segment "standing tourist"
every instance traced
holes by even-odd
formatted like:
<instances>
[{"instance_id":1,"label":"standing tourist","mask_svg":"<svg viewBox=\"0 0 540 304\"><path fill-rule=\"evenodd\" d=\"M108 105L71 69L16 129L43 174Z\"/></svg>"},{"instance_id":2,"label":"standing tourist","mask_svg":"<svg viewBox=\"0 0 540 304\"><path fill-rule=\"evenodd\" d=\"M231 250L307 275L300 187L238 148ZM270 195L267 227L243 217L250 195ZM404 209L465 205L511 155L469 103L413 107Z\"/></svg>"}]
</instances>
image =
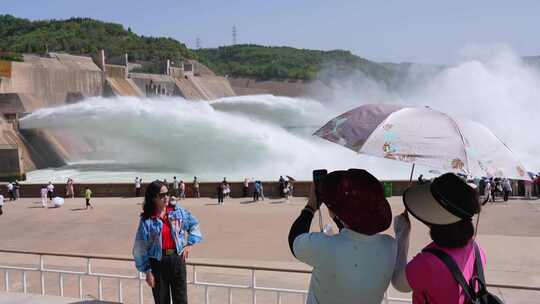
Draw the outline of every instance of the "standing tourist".
<instances>
[{"instance_id":1,"label":"standing tourist","mask_svg":"<svg viewBox=\"0 0 540 304\"><path fill-rule=\"evenodd\" d=\"M225 197L229 197L231 191L230 186L230 185L227 181L225 177L224 178L222 183L223 185L223 196Z\"/></svg>"},{"instance_id":2,"label":"standing tourist","mask_svg":"<svg viewBox=\"0 0 540 304\"><path fill-rule=\"evenodd\" d=\"M137 197L141 196L140 195L141 188L142 178L139 179L137 176L135 179L135 196Z\"/></svg>"},{"instance_id":3,"label":"standing tourist","mask_svg":"<svg viewBox=\"0 0 540 304\"><path fill-rule=\"evenodd\" d=\"M71 197L73 200L74 196L74 190L73 179L69 178L68 179L66 185L66 197Z\"/></svg>"},{"instance_id":4,"label":"standing tourist","mask_svg":"<svg viewBox=\"0 0 540 304\"><path fill-rule=\"evenodd\" d=\"M173 178L173 196L178 197L179 195L179 183L175 175Z\"/></svg>"},{"instance_id":5,"label":"standing tourist","mask_svg":"<svg viewBox=\"0 0 540 304\"><path fill-rule=\"evenodd\" d=\"M336 235L328 235L323 232L309 232L314 213L320 208L313 190L305 207L290 228L288 240L292 254L299 260L313 267L307 299L307 304L342 304L359 303L370 304L381 303L392 278L396 257L396 243L393 237L382 232L389 228L392 220L391 207L385 198L381 182L364 170L350 169L346 171L335 171L328 174L321 186L321 200L328 208L330 215L340 230Z\"/></svg>"},{"instance_id":6,"label":"standing tourist","mask_svg":"<svg viewBox=\"0 0 540 304\"><path fill-rule=\"evenodd\" d=\"M48 189L47 195L50 202L52 203L52 202L54 195L54 186L50 180L47 186L47 191Z\"/></svg>"},{"instance_id":7,"label":"standing tourist","mask_svg":"<svg viewBox=\"0 0 540 304\"><path fill-rule=\"evenodd\" d=\"M264 193L264 189L262 181L259 180L259 185L260 191L259 195L262 200L263 202L265 198Z\"/></svg>"},{"instance_id":8,"label":"standing tourist","mask_svg":"<svg viewBox=\"0 0 540 304\"><path fill-rule=\"evenodd\" d=\"M526 180L524 181L525 193L525 199L529 200L532 199L533 185L533 183L534 179L530 180Z\"/></svg>"},{"instance_id":9,"label":"standing tourist","mask_svg":"<svg viewBox=\"0 0 540 304\"><path fill-rule=\"evenodd\" d=\"M10 182L8 182L6 186L8 191L8 194L10 198L10 201L14 201L15 199L14 187L12 183Z\"/></svg>"},{"instance_id":10,"label":"standing tourist","mask_svg":"<svg viewBox=\"0 0 540 304\"><path fill-rule=\"evenodd\" d=\"M217 187L217 191L218 205L223 205L224 198L225 186L224 182L220 183L219 183Z\"/></svg>"},{"instance_id":11,"label":"standing tourist","mask_svg":"<svg viewBox=\"0 0 540 304\"><path fill-rule=\"evenodd\" d=\"M0 215L4 214L3 213L3 210L2 210L4 203L4 197L0 191Z\"/></svg>"},{"instance_id":12,"label":"standing tourist","mask_svg":"<svg viewBox=\"0 0 540 304\"><path fill-rule=\"evenodd\" d=\"M243 183L243 197L247 197L248 196L249 188L249 182L248 178L245 178L244 182Z\"/></svg>"},{"instance_id":13,"label":"standing tourist","mask_svg":"<svg viewBox=\"0 0 540 304\"><path fill-rule=\"evenodd\" d=\"M294 190L294 185L295 179L291 178L293 177L287 176L288 178L288 190L289 198L293 196Z\"/></svg>"},{"instance_id":14,"label":"standing tourist","mask_svg":"<svg viewBox=\"0 0 540 304\"><path fill-rule=\"evenodd\" d=\"M478 262L483 269L485 262L485 256L478 243L474 240L475 230L472 219L474 215L480 212L480 207L477 191L454 174L448 173L436 178L433 182L408 188L403 195L403 201L408 212L428 227L432 241L407 264L407 256L411 226L408 217L405 213L395 218L394 223L395 234L398 241L397 258L396 267L392 281L394 287L401 292L408 292L412 290L413 304L436 303L453 303L457 304L472 303L471 299L466 295L450 269L441 257L444 256L449 260L454 262L467 283L475 276L475 258L481 256Z\"/></svg>"},{"instance_id":15,"label":"standing tourist","mask_svg":"<svg viewBox=\"0 0 540 304\"><path fill-rule=\"evenodd\" d=\"M181 200L186 198L186 193L185 195L186 189L186 187L184 182L182 181L180 181L179 189L180 193L180 198Z\"/></svg>"},{"instance_id":16,"label":"standing tourist","mask_svg":"<svg viewBox=\"0 0 540 304\"><path fill-rule=\"evenodd\" d=\"M486 197L483 203L483 205L484 205L492 199L491 195L492 195L491 183L488 179L485 183L484 192L484 196Z\"/></svg>"},{"instance_id":17,"label":"standing tourist","mask_svg":"<svg viewBox=\"0 0 540 304\"><path fill-rule=\"evenodd\" d=\"M281 177L280 175L279 181L278 179L279 187L279 192L281 197L284 197L284 194L285 180L282 175Z\"/></svg>"},{"instance_id":18,"label":"standing tourist","mask_svg":"<svg viewBox=\"0 0 540 304\"><path fill-rule=\"evenodd\" d=\"M18 181L19 180L15 180L15 182L13 184L14 191L15 197L16 200L20 198L20 185Z\"/></svg>"},{"instance_id":19,"label":"standing tourist","mask_svg":"<svg viewBox=\"0 0 540 304\"><path fill-rule=\"evenodd\" d=\"M285 200L289 200L290 192L290 185L288 181L285 181L283 188L283 196L287 199Z\"/></svg>"},{"instance_id":20,"label":"standing tourist","mask_svg":"<svg viewBox=\"0 0 540 304\"><path fill-rule=\"evenodd\" d=\"M508 201L510 193L512 193L512 188L509 179L505 178L502 183L502 186L504 194L504 200L505 202Z\"/></svg>"},{"instance_id":21,"label":"standing tourist","mask_svg":"<svg viewBox=\"0 0 540 304\"><path fill-rule=\"evenodd\" d=\"M48 208L48 187L45 185L43 185L40 191L42 207L44 208Z\"/></svg>"},{"instance_id":22,"label":"standing tourist","mask_svg":"<svg viewBox=\"0 0 540 304\"><path fill-rule=\"evenodd\" d=\"M89 207L93 209L94 208L91 204L90 201L92 196L92 192L90 188L87 186L85 189L85 198L86 202L85 209L88 209Z\"/></svg>"},{"instance_id":23,"label":"standing tourist","mask_svg":"<svg viewBox=\"0 0 540 304\"><path fill-rule=\"evenodd\" d=\"M193 196L196 198L200 198L199 182L198 181L197 177L195 176L192 184L193 190Z\"/></svg>"},{"instance_id":24,"label":"standing tourist","mask_svg":"<svg viewBox=\"0 0 540 304\"><path fill-rule=\"evenodd\" d=\"M254 202L259 200L261 190L260 187L259 181L255 181L254 184L253 200Z\"/></svg>"},{"instance_id":25,"label":"standing tourist","mask_svg":"<svg viewBox=\"0 0 540 304\"><path fill-rule=\"evenodd\" d=\"M186 262L193 245L199 243L202 239L198 220L188 211L179 206L179 204L174 205L169 204L168 189L161 181L154 181L147 186L143 207L133 248L133 254L137 270L146 274L146 282L152 289L155 304L170 304L172 295L172 304L188 304L187 293Z\"/></svg>"}]
</instances>

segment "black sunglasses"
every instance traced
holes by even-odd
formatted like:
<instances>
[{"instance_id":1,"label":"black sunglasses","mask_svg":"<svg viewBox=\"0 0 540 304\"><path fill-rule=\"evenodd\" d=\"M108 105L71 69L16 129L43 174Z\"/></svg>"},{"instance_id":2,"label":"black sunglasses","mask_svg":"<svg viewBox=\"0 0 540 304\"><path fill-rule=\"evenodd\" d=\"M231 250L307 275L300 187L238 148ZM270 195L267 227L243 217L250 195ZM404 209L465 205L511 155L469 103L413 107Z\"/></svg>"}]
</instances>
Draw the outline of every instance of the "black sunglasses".
<instances>
[{"instance_id":1,"label":"black sunglasses","mask_svg":"<svg viewBox=\"0 0 540 304\"><path fill-rule=\"evenodd\" d=\"M159 193L159 195L158 195L160 199L162 199L166 197L168 197L168 193Z\"/></svg>"}]
</instances>

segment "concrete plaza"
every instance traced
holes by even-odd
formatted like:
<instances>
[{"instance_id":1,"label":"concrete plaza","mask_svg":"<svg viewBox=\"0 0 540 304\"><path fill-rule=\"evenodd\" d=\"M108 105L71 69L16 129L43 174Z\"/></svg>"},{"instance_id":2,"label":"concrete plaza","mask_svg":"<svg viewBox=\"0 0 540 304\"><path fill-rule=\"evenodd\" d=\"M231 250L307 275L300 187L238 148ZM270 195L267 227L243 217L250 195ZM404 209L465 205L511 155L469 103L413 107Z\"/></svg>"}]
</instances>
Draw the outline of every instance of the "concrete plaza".
<instances>
[{"instance_id":1,"label":"concrete plaza","mask_svg":"<svg viewBox=\"0 0 540 304\"><path fill-rule=\"evenodd\" d=\"M10 249L58 253L65 253L130 257L135 232L141 207L142 198L98 198L93 200L94 209L84 210L84 199L66 199L66 204L61 208L43 209L37 199L26 198L4 204L4 215L0 216L0 249ZM186 199L180 203L200 219L204 241L193 249L189 261L268 267L283 267L297 269L310 269L294 259L289 250L287 236L291 224L305 204L307 198L295 198L289 201L281 199L269 199L255 203L248 199L226 199L224 206L217 206L214 198ZM478 238L487 254L487 283L532 286L540 286L540 201L529 201L516 199L505 203L488 204L484 207L480 219ZM306 289L309 276L299 275L286 278L277 274L262 275L258 282L262 285L296 289ZM509 303L539 303L540 292L503 289L494 289ZM232 270L222 269L216 272L202 272L201 278L211 281L232 282L249 280L249 275ZM413 219L410 256L415 254L430 241L426 226ZM29 265L36 262L20 255L0 254L0 265ZM129 263L120 264L112 263L96 264L96 268L123 273L134 273L134 267ZM50 258L47 267L76 267L77 262L66 259ZM401 197L390 198L394 215L403 211ZM190 288L190 298L193 303L203 302L202 291ZM259 303L276 302L263 294L257 298ZM249 296L239 292L235 299L249 301ZM95 297L95 287L89 287L87 291L90 298ZM216 299L221 296L224 291L214 290L212 296ZM312 228L318 230L318 221L315 217ZM105 294L114 298L114 291L106 290ZM148 302L150 294L147 287L144 293ZM407 295L392 292L394 296L407 297ZM330 222L324 210L324 222ZM50 295L57 295L52 286ZM127 297L136 295L126 291ZM77 297L73 291L68 297ZM71 284L66 283L66 293ZM21 286L12 286L13 291ZM0 287L4 284L0 277ZM392 234L391 228L387 233Z\"/></svg>"}]
</instances>

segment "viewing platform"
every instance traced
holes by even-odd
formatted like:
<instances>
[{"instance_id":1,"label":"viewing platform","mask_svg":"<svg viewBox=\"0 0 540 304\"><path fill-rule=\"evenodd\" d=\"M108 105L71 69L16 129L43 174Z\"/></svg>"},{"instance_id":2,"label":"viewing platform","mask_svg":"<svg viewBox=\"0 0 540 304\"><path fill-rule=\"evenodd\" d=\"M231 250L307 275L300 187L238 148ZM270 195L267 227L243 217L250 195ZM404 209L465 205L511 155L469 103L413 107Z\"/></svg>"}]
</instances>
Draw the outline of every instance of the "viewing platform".
<instances>
[{"instance_id":1,"label":"viewing platform","mask_svg":"<svg viewBox=\"0 0 540 304\"><path fill-rule=\"evenodd\" d=\"M48 303L32 301L46 295L43 301L51 301L62 295L68 300L97 300L130 303L152 303L150 289L135 270L130 253L141 207L142 198L102 197L93 199L95 209L85 210L83 198L68 199L62 208L43 209L37 198L27 198L5 203L0 223L0 238L3 242L0 254L0 292L10 291L7 296L23 303ZM287 235L291 224L307 201L305 197L294 197L288 201L280 198L268 198L264 201L252 202L251 198L227 198L223 206L216 206L216 200L208 198L182 200L180 203L200 219L204 240L194 248L188 261L189 303L302 303L308 288L310 269L293 257L288 248ZM507 202L490 203L484 207L481 217L478 238L487 255L486 273L490 291L501 296L507 303L528 304L537 303L540 295L540 222L536 221L540 208L540 200L524 200L516 198ZM425 226L413 220L409 259L429 242L429 235ZM390 287L388 303L401 303L395 299L410 300L410 294L398 293ZM392 214L399 214L403 209L400 197L391 197ZM318 223L313 223L312 231L318 230ZM323 208L324 222L328 223L326 212ZM384 233L393 234L390 229ZM29 297L23 297L25 291Z\"/></svg>"}]
</instances>

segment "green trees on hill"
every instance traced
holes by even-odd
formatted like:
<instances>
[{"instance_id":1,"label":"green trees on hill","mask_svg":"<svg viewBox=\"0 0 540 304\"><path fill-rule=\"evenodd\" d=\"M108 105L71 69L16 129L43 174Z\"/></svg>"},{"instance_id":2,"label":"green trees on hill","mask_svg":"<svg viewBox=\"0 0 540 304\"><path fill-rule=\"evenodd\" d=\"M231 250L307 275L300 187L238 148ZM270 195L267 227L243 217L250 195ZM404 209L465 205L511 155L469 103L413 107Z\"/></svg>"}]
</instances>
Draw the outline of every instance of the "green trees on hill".
<instances>
[{"instance_id":1,"label":"green trees on hill","mask_svg":"<svg viewBox=\"0 0 540 304\"><path fill-rule=\"evenodd\" d=\"M263 79L298 79L309 80L327 74L328 78L347 77L360 73L381 81L387 82L392 76L392 68L370 61L343 50L325 51L299 49L288 47L268 47L256 45L239 45L197 50L190 50L182 43L171 38L140 36L119 24L104 22L87 18L73 18L65 20L46 20L32 21L8 15L0 15L0 59L13 60L22 60L21 53L64 52L74 54L94 56L103 48L109 58L120 56L127 52L131 61L145 61L140 71L159 73L166 58L176 61L186 58L200 60L218 74Z\"/></svg>"},{"instance_id":2,"label":"green trees on hill","mask_svg":"<svg viewBox=\"0 0 540 304\"><path fill-rule=\"evenodd\" d=\"M314 79L322 71L326 71L334 77L347 77L359 72L379 80L386 81L392 76L392 71L382 65L354 55L350 52L342 50L324 51L300 49L288 47L268 47L256 45L235 45L216 48L196 50L199 59L217 73L226 75L248 77L253 77L261 79Z\"/></svg>"},{"instance_id":3,"label":"green trees on hill","mask_svg":"<svg viewBox=\"0 0 540 304\"><path fill-rule=\"evenodd\" d=\"M160 38L140 36L124 28L119 24L102 22L88 18L73 18L65 20L48 20L32 21L7 15L0 15L0 51L8 51L20 53L44 53L48 51L65 52L73 54L92 55L98 54L99 50L104 49L109 57L120 56L127 52L132 60L155 61L168 59L177 60L184 58L193 58L195 54L183 44L174 39L159 37Z\"/></svg>"}]
</instances>

